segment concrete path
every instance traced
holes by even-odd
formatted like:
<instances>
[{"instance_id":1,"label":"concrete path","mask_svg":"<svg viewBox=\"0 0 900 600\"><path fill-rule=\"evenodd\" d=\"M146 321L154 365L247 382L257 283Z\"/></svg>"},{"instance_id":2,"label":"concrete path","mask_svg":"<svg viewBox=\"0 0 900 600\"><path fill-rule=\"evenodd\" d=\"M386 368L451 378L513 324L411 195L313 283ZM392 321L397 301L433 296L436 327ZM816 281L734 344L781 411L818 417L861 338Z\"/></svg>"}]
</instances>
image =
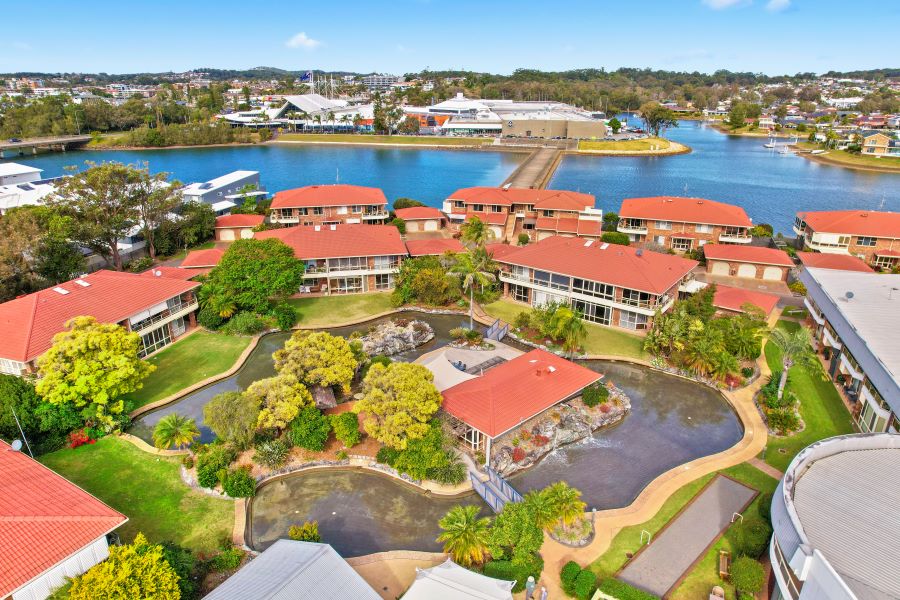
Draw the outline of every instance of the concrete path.
<instances>
[{"instance_id":1,"label":"concrete path","mask_svg":"<svg viewBox=\"0 0 900 600\"><path fill-rule=\"evenodd\" d=\"M679 516L668 525L650 545L645 548L616 576L621 580L646 591L662 597L678 582L681 577L730 524L733 513L742 511L755 495L756 491L727 477L717 476L701 494L695 498Z\"/></svg>"},{"instance_id":2,"label":"concrete path","mask_svg":"<svg viewBox=\"0 0 900 600\"><path fill-rule=\"evenodd\" d=\"M778 469L770 465L758 457L753 457L747 461L747 462L775 479L780 480L784 475L784 473Z\"/></svg>"},{"instance_id":3,"label":"concrete path","mask_svg":"<svg viewBox=\"0 0 900 600\"><path fill-rule=\"evenodd\" d=\"M542 188L549 178L549 172L557 165L562 152L557 148L539 148L528 157L511 175L503 184L518 188Z\"/></svg>"}]
</instances>

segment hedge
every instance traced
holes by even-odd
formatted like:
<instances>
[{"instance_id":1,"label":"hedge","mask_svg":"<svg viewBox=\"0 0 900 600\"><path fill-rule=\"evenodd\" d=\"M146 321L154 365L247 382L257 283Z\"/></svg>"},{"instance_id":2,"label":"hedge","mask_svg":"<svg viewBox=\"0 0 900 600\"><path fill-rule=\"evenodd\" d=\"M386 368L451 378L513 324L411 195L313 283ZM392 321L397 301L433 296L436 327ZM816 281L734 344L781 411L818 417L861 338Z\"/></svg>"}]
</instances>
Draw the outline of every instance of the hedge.
<instances>
[{"instance_id":1,"label":"hedge","mask_svg":"<svg viewBox=\"0 0 900 600\"><path fill-rule=\"evenodd\" d=\"M496 560L486 563L483 569L483 574L489 577L509 581L515 580L515 585L512 590L514 593L523 591L528 577L531 576L538 582L544 566L544 561L540 556L536 555L530 564L518 565L506 560Z\"/></svg>"},{"instance_id":2,"label":"hedge","mask_svg":"<svg viewBox=\"0 0 900 600\"><path fill-rule=\"evenodd\" d=\"M617 579L609 578L601 581L598 589L602 592L619 600L659 600L659 597L634 587Z\"/></svg>"}]
</instances>

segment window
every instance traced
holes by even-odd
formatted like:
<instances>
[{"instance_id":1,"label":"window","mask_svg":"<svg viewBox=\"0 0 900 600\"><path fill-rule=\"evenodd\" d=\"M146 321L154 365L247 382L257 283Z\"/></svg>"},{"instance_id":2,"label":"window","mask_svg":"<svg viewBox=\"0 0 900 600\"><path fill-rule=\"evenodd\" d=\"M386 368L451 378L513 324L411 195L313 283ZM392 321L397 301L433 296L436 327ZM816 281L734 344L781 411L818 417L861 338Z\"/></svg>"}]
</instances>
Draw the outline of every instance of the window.
<instances>
[{"instance_id":1,"label":"window","mask_svg":"<svg viewBox=\"0 0 900 600\"><path fill-rule=\"evenodd\" d=\"M376 290L383 290L392 289L394 286L394 274L379 274L375 276L375 286Z\"/></svg>"},{"instance_id":2,"label":"window","mask_svg":"<svg viewBox=\"0 0 900 600\"><path fill-rule=\"evenodd\" d=\"M307 208L299 208L298 210L298 214L303 216L307 216L309 213Z\"/></svg>"},{"instance_id":3,"label":"window","mask_svg":"<svg viewBox=\"0 0 900 600\"><path fill-rule=\"evenodd\" d=\"M394 256L376 256L374 259L374 269L390 269L395 268L399 265L398 257Z\"/></svg>"},{"instance_id":4,"label":"window","mask_svg":"<svg viewBox=\"0 0 900 600\"><path fill-rule=\"evenodd\" d=\"M542 216L545 217L553 217L554 215L552 210L543 210L542 212Z\"/></svg>"},{"instance_id":5,"label":"window","mask_svg":"<svg viewBox=\"0 0 900 600\"><path fill-rule=\"evenodd\" d=\"M692 240L689 238L685 238L677 237L673 236L672 241L672 248L676 250L683 251L689 251L692 247Z\"/></svg>"},{"instance_id":6,"label":"window","mask_svg":"<svg viewBox=\"0 0 900 600\"><path fill-rule=\"evenodd\" d=\"M138 355L142 358L163 347L169 344L171 340L168 326L163 326L142 336L142 348Z\"/></svg>"},{"instance_id":7,"label":"window","mask_svg":"<svg viewBox=\"0 0 900 600\"><path fill-rule=\"evenodd\" d=\"M894 267L898 260L896 257L884 256L876 256L873 261L873 265L878 268L885 269L890 269Z\"/></svg>"},{"instance_id":8,"label":"window","mask_svg":"<svg viewBox=\"0 0 900 600\"><path fill-rule=\"evenodd\" d=\"M859 236L857 239L857 245L861 246L874 247L876 244L877 239L875 237L865 236Z\"/></svg>"},{"instance_id":9,"label":"window","mask_svg":"<svg viewBox=\"0 0 900 600\"><path fill-rule=\"evenodd\" d=\"M329 284L330 290L334 293L355 293L363 291L363 277L346 277L336 278L329 280Z\"/></svg>"},{"instance_id":10,"label":"window","mask_svg":"<svg viewBox=\"0 0 900 600\"><path fill-rule=\"evenodd\" d=\"M710 233L713 231L713 227L708 224L696 224L695 229L697 233Z\"/></svg>"},{"instance_id":11,"label":"window","mask_svg":"<svg viewBox=\"0 0 900 600\"><path fill-rule=\"evenodd\" d=\"M519 285L511 284L509 287L510 294L514 300L525 303L529 303L529 291L527 287Z\"/></svg>"},{"instance_id":12,"label":"window","mask_svg":"<svg viewBox=\"0 0 900 600\"><path fill-rule=\"evenodd\" d=\"M570 278L561 275L553 274L548 272L535 270L533 273L533 277L534 283L540 285L554 289L568 291L570 286Z\"/></svg>"},{"instance_id":13,"label":"window","mask_svg":"<svg viewBox=\"0 0 900 600\"><path fill-rule=\"evenodd\" d=\"M2 358L0 358L0 373L4 373L19 376L25 372L25 364L20 362Z\"/></svg>"},{"instance_id":14,"label":"window","mask_svg":"<svg viewBox=\"0 0 900 600\"><path fill-rule=\"evenodd\" d=\"M361 213L362 211L362 207L358 205L355 205L350 207L350 212L355 214L357 213Z\"/></svg>"},{"instance_id":15,"label":"window","mask_svg":"<svg viewBox=\"0 0 900 600\"><path fill-rule=\"evenodd\" d=\"M349 257L345 258L328 259L328 271L341 271L364 270L368 268L368 263L366 257Z\"/></svg>"},{"instance_id":16,"label":"window","mask_svg":"<svg viewBox=\"0 0 900 600\"><path fill-rule=\"evenodd\" d=\"M611 285L577 278L573 280L573 291L579 293L596 297L610 299L614 299L614 287Z\"/></svg>"},{"instance_id":17,"label":"window","mask_svg":"<svg viewBox=\"0 0 900 600\"><path fill-rule=\"evenodd\" d=\"M666 237L661 235L656 235L658 236L654 236L654 242L660 246L664 246L666 241Z\"/></svg>"},{"instance_id":18,"label":"window","mask_svg":"<svg viewBox=\"0 0 900 600\"><path fill-rule=\"evenodd\" d=\"M656 224L656 228L659 229L664 230L668 230L672 229L672 223L668 221L657 221Z\"/></svg>"},{"instance_id":19,"label":"window","mask_svg":"<svg viewBox=\"0 0 900 600\"><path fill-rule=\"evenodd\" d=\"M578 300L573 300L573 308L580 312L585 320L603 325L609 325L611 321L612 308Z\"/></svg>"},{"instance_id":20,"label":"window","mask_svg":"<svg viewBox=\"0 0 900 600\"><path fill-rule=\"evenodd\" d=\"M628 311L620 311L619 326L627 329L638 330L647 328L648 316Z\"/></svg>"},{"instance_id":21,"label":"window","mask_svg":"<svg viewBox=\"0 0 900 600\"><path fill-rule=\"evenodd\" d=\"M288 209L279 209L279 213L278 218L282 219L286 219L293 218L293 209L286 208Z\"/></svg>"},{"instance_id":22,"label":"window","mask_svg":"<svg viewBox=\"0 0 900 600\"><path fill-rule=\"evenodd\" d=\"M312 214L315 215L323 215L324 213L324 208L322 207L313 207L312 210Z\"/></svg>"},{"instance_id":23,"label":"window","mask_svg":"<svg viewBox=\"0 0 900 600\"><path fill-rule=\"evenodd\" d=\"M472 210L476 212L483 212L484 210L484 205L482 204L475 204L472 206Z\"/></svg>"},{"instance_id":24,"label":"window","mask_svg":"<svg viewBox=\"0 0 900 600\"><path fill-rule=\"evenodd\" d=\"M634 306L649 307L651 304L651 299L656 298L652 294L645 292L641 292L636 290L624 289L622 295L621 301L622 303Z\"/></svg>"},{"instance_id":25,"label":"window","mask_svg":"<svg viewBox=\"0 0 900 600\"><path fill-rule=\"evenodd\" d=\"M491 208L491 212L495 213L499 213L503 212L503 210L501 206L497 205L492 205Z\"/></svg>"},{"instance_id":26,"label":"window","mask_svg":"<svg viewBox=\"0 0 900 600\"><path fill-rule=\"evenodd\" d=\"M845 246L850 244L851 236L839 236L838 241L838 245L843 245Z\"/></svg>"},{"instance_id":27,"label":"window","mask_svg":"<svg viewBox=\"0 0 900 600\"><path fill-rule=\"evenodd\" d=\"M465 206L464 202L462 201L454 201L454 207L457 208L464 208Z\"/></svg>"},{"instance_id":28,"label":"window","mask_svg":"<svg viewBox=\"0 0 900 600\"><path fill-rule=\"evenodd\" d=\"M525 281L530 281L530 270L528 267L524 267L516 265L512 265L511 274L514 278Z\"/></svg>"}]
</instances>

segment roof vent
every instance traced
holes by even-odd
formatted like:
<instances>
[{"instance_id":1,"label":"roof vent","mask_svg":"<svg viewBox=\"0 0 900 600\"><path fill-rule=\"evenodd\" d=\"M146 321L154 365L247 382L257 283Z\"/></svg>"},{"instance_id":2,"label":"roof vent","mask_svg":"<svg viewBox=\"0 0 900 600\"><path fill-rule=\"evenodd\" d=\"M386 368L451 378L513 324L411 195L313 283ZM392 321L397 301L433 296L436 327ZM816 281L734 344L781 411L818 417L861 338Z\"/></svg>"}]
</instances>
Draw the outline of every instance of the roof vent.
<instances>
[{"instance_id":1,"label":"roof vent","mask_svg":"<svg viewBox=\"0 0 900 600\"><path fill-rule=\"evenodd\" d=\"M868 215L868 213L864 213L866 212L860 214L861 217L867 217Z\"/></svg>"},{"instance_id":2,"label":"roof vent","mask_svg":"<svg viewBox=\"0 0 900 600\"><path fill-rule=\"evenodd\" d=\"M54 287L52 290L61 295L67 295L71 292L61 287Z\"/></svg>"},{"instance_id":3,"label":"roof vent","mask_svg":"<svg viewBox=\"0 0 900 600\"><path fill-rule=\"evenodd\" d=\"M609 244L608 243L604 243L600 246L600 250L606 250L609 246Z\"/></svg>"},{"instance_id":4,"label":"roof vent","mask_svg":"<svg viewBox=\"0 0 900 600\"><path fill-rule=\"evenodd\" d=\"M336 229L336 225L333 224L329 226L329 227L331 231L335 231Z\"/></svg>"},{"instance_id":5,"label":"roof vent","mask_svg":"<svg viewBox=\"0 0 900 600\"><path fill-rule=\"evenodd\" d=\"M315 225L314 228L315 231L321 231L321 226L319 225Z\"/></svg>"},{"instance_id":6,"label":"roof vent","mask_svg":"<svg viewBox=\"0 0 900 600\"><path fill-rule=\"evenodd\" d=\"M584 247L589 247L593 244L595 240L591 239L590 239L586 241L585 240Z\"/></svg>"},{"instance_id":7,"label":"roof vent","mask_svg":"<svg viewBox=\"0 0 900 600\"><path fill-rule=\"evenodd\" d=\"M75 280L76 284L82 287L90 287L90 283L80 278Z\"/></svg>"},{"instance_id":8,"label":"roof vent","mask_svg":"<svg viewBox=\"0 0 900 600\"><path fill-rule=\"evenodd\" d=\"M701 199L698 199L697 202L697 204L702 204L705 202Z\"/></svg>"},{"instance_id":9,"label":"roof vent","mask_svg":"<svg viewBox=\"0 0 900 600\"><path fill-rule=\"evenodd\" d=\"M157 277L161 277L162 276L162 272L160 270L156 270L152 273Z\"/></svg>"},{"instance_id":10,"label":"roof vent","mask_svg":"<svg viewBox=\"0 0 900 600\"><path fill-rule=\"evenodd\" d=\"M850 291L848 291L844 294L848 302L849 301L853 299L855 295L854 292Z\"/></svg>"},{"instance_id":11,"label":"roof vent","mask_svg":"<svg viewBox=\"0 0 900 600\"><path fill-rule=\"evenodd\" d=\"M643 252L643 250L639 248L635 250L635 255L639 257L642 256Z\"/></svg>"},{"instance_id":12,"label":"roof vent","mask_svg":"<svg viewBox=\"0 0 900 600\"><path fill-rule=\"evenodd\" d=\"M557 369L553 366L549 366L548 368L548 372L551 373L555 372L556 370Z\"/></svg>"}]
</instances>

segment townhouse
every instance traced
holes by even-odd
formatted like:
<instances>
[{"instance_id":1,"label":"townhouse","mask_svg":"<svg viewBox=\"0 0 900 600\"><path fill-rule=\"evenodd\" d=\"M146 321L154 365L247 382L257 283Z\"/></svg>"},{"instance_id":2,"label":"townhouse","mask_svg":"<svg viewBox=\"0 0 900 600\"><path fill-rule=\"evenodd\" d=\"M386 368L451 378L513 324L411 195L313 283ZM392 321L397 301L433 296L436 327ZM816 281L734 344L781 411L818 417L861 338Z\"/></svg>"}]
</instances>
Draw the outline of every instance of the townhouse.
<instances>
[{"instance_id":1,"label":"townhouse","mask_svg":"<svg viewBox=\"0 0 900 600\"><path fill-rule=\"evenodd\" d=\"M887 156L894 157L900 157L900 141L894 136L886 132L870 130L860 133L862 140L860 153L867 155L873 155L877 157Z\"/></svg>"},{"instance_id":2,"label":"townhouse","mask_svg":"<svg viewBox=\"0 0 900 600\"><path fill-rule=\"evenodd\" d=\"M595 208L596 200L594 195L562 190L505 187L473 187L456 190L443 204L444 212L449 216L451 224L459 225L473 217L477 217L487 223L495 241L514 242L521 233L526 233L533 242L556 235L598 238L602 235L602 210Z\"/></svg>"},{"instance_id":3,"label":"townhouse","mask_svg":"<svg viewBox=\"0 0 900 600\"><path fill-rule=\"evenodd\" d=\"M251 214L229 214L217 217L214 228L216 241L221 241L228 242L240 239L247 239L253 237L253 230L263 225L265 217L263 215Z\"/></svg>"},{"instance_id":4,"label":"townhouse","mask_svg":"<svg viewBox=\"0 0 900 600\"><path fill-rule=\"evenodd\" d=\"M876 268L889 270L895 268L900 262L900 213L862 210L840 210L838 211L814 211L797 213L793 230L803 241L805 248L818 252L836 254L848 254L862 259L867 263Z\"/></svg>"},{"instance_id":5,"label":"townhouse","mask_svg":"<svg viewBox=\"0 0 900 600\"><path fill-rule=\"evenodd\" d=\"M625 199L619 212L618 231L627 234L633 243L650 244L679 252L687 252L701 247L709 243L732 244L749 244L752 240L750 232L752 223L743 208L712 200L697 198L663 196Z\"/></svg>"},{"instance_id":6,"label":"townhouse","mask_svg":"<svg viewBox=\"0 0 900 600\"><path fill-rule=\"evenodd\" d=\"M92 316L101 322L118 324L140 335L142 342L141 357L146 356L162 348L183 335L196 324L195 315L198 305L194 291L201 283L166 277L152 277L132 273L101 270L76 279L0 304L0 372L15 375L23 375L36 372L36 360L51 347L53 335L64 330L67 322L76 316Z\"/></svg>"},{"instance_id":7,"label":"townhouse","mask_svg":"<svg viewBox=\"0 0 900 600\"><path fill-rule=\"evenodd\" d=\"M383 224L388 220L387 200L382 190L375 188L343 184L315 185L277 192L271 204L269 218L270 222L289 226L300 225L305 226L347 224Z\"/></svg>"},{"instance_id":8,"label":"townhouse","mask_svg":"<svg viewBox=\"0 0 900 600\"><path fill-rule=\"evenodd\" d=\"M396 217L404 221L407 233L428 232L436 232L443 228L445 219L443 214L438 208L423 206L416 206L407 208L395 209L395 213Z\"/></svg>"},{"instance_id":9,"label":"townhouse","mask_svg":"<svg viewBox=\"0 0 900 600\"><path fill-rule=\"evenodd\" d=\"M277 238L292 248L296 257L305 262L304 288L300 292L320 294L340 294L387 290L393 289L396 274L402 261L407 255L407 250L396 227L389 225L346 224L342 225L320 225L291 227L258 232L253 235L258 239Z\"/></svg>"},{"instance_id":10,"label":"townhouse","mask_svg":"<svg viewBox=\"0 0 900 600\"><path fill-rule=\"evenodd\" d=\"M673 305L681 286L693 278L692 271L698 262L680 257L626 246L603 243L589 239L554 236L526 246L516 247L499 244L488 245L494 259L501 267L500 276L504 295L514 300L534 306L557 300L569 304L581 312L585 321L632 330L644 330L650 328L655 311L665 312Z\"/></svg>"}]
</instances>

